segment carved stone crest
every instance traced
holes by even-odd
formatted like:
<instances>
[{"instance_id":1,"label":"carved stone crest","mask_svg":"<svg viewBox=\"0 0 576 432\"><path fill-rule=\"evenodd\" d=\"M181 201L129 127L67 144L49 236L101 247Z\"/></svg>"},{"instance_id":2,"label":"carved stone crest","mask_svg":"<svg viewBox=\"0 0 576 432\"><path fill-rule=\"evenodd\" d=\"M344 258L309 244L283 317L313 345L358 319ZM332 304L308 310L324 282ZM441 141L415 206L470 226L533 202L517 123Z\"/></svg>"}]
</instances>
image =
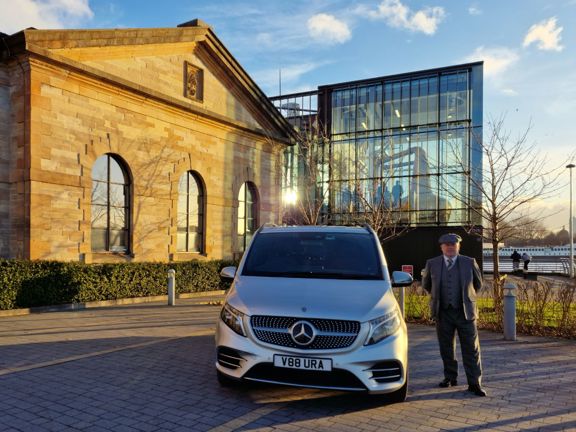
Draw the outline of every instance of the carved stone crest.
<instances>
[{"instance_id":1,"label":"carved stone crest","mask_svg":"<svg viewBox=\"0 0 576 432\"><path fill-rule=\"evenodd\" d=\"M185 80L184 91L185 97L193 100L199 102L203 102L203 70L195 66L188 62L185 62Z\"/></svg>"}]
</instances>

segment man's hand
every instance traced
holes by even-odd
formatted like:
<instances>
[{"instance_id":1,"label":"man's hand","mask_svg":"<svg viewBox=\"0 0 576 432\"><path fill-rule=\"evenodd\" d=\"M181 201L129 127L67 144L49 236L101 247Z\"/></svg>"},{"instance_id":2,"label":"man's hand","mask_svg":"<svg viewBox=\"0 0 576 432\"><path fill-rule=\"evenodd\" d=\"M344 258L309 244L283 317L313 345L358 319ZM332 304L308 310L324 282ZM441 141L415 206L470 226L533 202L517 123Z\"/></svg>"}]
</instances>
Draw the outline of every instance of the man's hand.
<instances>
[{"instance_id":1,"label":"man's hand","mask_svg":"<svg viewBox=\"0 0 576 432\"><path fill-rule=\"evenodd\" d=\"M422 284L421 284L424 290L426 290L429 294L431 291L431 284L430 265L428 260L425 267L422 272Z\"/></svg>"}]
</instances>

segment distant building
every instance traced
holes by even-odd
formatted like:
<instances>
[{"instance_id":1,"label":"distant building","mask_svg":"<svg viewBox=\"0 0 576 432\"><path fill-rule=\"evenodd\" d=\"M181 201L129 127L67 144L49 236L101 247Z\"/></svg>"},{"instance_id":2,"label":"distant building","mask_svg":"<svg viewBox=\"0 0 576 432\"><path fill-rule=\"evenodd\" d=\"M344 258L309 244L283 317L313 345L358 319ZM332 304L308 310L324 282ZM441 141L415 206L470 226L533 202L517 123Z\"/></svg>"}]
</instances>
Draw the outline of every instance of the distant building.
<instances>
[{"instance_id":1,"label":"distant building","mask_svg":"<svg viewBox=\"0 0 576 432\"><path fill-rule=\"evenodd\" d=\"M464 237L462 252L473 256L482 262L482 243L479 237L467 233L481 230L481 219L472 209L480 209L481 197L473 183L482 181L482 154L479 141L482 136L483 106L483 63L479 62L454 66L321 86L315 91L278 96L270 98L287 119L299 130L324 135L328 141L327 148L321 148L318 160L317 191L326 195L322 213L324 223L346 224L354 221L357 214L369 211L380 204L391 212L395 223L410 228L407 233L384 244L392 270L400 270L403 264L413 265L417 277L426 259L439 253L437 238L443 233L454 230ZM302 185L301 180L307 172L298 164L297 147L286 148L283 184L284 196L294 196Z\"/></svg>"},{"instance_id":2,"label":"distant building","mask_svg":"<svg viewBox=\"0 0 576 432\"><path fill-rule=\"evenodd\" d=\"M196 19L177 28L86 30L25 30L10 36L1 34L0 51L0 256L9 258L48 259L92 262L185 260L192 258L230 258L241 253L259 224L279 221L280 155L289 142L292 129L206 24Z\"/></svg>"}]
</instances>

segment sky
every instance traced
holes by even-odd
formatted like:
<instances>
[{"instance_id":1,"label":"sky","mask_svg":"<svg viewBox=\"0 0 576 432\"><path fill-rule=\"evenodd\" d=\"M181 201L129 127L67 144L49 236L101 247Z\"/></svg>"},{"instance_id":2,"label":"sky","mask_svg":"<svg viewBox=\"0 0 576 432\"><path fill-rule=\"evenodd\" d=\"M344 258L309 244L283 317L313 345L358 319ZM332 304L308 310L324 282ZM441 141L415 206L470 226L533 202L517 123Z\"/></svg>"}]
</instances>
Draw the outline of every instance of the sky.
<instances>
[{"instance_id":1,"label":"sky","mask_svg":"<svg viewBox=\"0 0 576 432\"><path fill-rule=\"evenodd\" d=\"M530 127L529 140L539 151L539 157L547 158L549 167L564 167L576 150L576 0L287 0L161 0L0 0L0 32L11 34L25 28L109 28L172 27L197 17L210 24L222 42L268 96L279 94L278 70L282 70L282 94L315 89L322 85L459 64L479 60L484 60L484 120L505 116L506 127L514 137ZM534 205L532 211L549 215L544 222L547 228L556 231L568 225L569 191L569 169L563 168L560 190L556 195ZM573 198L576 203L576 186Z\"/></svg>"}]
</instances>

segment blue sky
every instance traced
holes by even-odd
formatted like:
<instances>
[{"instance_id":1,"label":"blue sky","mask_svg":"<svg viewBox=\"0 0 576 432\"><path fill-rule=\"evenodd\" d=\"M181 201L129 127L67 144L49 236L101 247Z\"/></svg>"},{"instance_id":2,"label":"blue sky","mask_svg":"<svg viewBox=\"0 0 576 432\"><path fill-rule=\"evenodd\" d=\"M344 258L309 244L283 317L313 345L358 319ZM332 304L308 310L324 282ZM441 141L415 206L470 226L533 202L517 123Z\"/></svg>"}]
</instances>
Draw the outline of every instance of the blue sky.
<instances>
[{"instance_id":1,"label":"blue sky","mask_svg":"<svg viewBox=\"0 0 576 432\"><path fill-rule=\"evenodd\" d=\"M59 28L171 27L194 18L201 18L213 27L217 35L263 90L270 96L278 94L278 69L282 69L282 93L313 89L320 85L444 66L479 60L485 61L484 102L484 117L506 115L506 125L515 135L533 123L529 138L549 157L550 165L565 166L576 147L576 0L363 0L359 1L297 0L262 0L246 1L224 0L164 1L56 0L0 0L0 31L10 34L27 27ZM562 179L565 185L558 196L538 205L555 214L545 221L550 229L558 230L568 222L568 170Z\"/></svg>"}]
</instances>

